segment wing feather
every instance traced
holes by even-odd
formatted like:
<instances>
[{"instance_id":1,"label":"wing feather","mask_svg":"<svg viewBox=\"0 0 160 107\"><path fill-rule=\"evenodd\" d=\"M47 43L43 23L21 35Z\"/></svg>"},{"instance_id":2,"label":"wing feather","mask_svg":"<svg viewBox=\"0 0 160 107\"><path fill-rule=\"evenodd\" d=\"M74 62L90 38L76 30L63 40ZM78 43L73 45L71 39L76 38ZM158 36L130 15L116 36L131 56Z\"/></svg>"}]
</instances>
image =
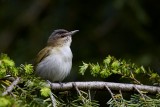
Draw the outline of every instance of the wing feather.
<instances>
[{"instance_id":1,"label":"wing feather","mask_svg":"<svg viewBox=\"0 0 160 107\"><path fill-rule=\"evenodd\" d=\"M43 49L42 49L38 54L35 60L35 65L36 67L39 62L40 62L46 57L50 54L50 49L51 48L47 47Z\"/></svg>"}]
</instances>

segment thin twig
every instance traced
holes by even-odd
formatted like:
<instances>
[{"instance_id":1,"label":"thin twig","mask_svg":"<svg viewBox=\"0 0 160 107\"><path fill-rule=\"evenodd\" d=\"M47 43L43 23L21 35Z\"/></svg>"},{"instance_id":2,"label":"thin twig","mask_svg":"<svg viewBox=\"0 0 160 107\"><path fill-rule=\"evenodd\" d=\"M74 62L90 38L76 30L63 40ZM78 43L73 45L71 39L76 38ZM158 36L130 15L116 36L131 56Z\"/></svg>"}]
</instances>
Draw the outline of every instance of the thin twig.
<instances>
[{"instance_id":1,"label":"thin twig","mask_svg":"<svg viewBox=\"0 0 160 107\"><path fill-rule=\"evenodd\" d=\"M110 90L108 86L105 85L105 87L108 91L113 99L115 100L114 95L111 90Z\"/></svg>"},{"instance_id":2,"label":"thin twig","mask_svg":"<svg viewBox=\"0 0 160 107\"><path fill-rule=\"evenodd\" d=\"M134 87L134 88L141 96L145 101L145 97L144 96L139 89L136 88L138 87Z\"/></svg>"},{"instance_id":3,"label":"thin twig","mask_svg":"<svg viewBox=\"0 0 160 107\"><path fill-rule=\"evenodd\" d=\"M72 83L72 84L74 88L75 88L79 95L79 96L84 97L82 95L75 82ZM83 97L82 100L83 104L85 104Z\"/></svg>"},{"instance_id":4,"label":"thin twig","mask_svg":"<svg viewBox=\"0 0 160 107\"><path fill-rule=\"evenodd\" d=\"M51 90L50 95L51 100L52 104L52 107L56 107L56 100ZM47 81L51 88L51 83L48 79Z\"/></svg>"},{"instance_id":5,"label":"thin twig","mask_svg":"<svg viewBox=\"0 0 160 107\"><path fill-rule=\"evenodd\" d=\"M126 76L126 78L133 80L136 84L141 85L142 85L140 81L137 80L134 76L133 72L131 71L129 72L131 73L130 76ZM121 74L122 76L124 75L122 74Z\"/></svg>"},{"instance_id":6,"label":"thin twig","mask_svg":"<svg viewBox=\"0 0 160 107\"><path fill-rule=\"evenodd\" d=\"M119 92L121 96L122 100L123 98L122 91L120 89Z\"/></svg>"},{"instance_id":7,"label":"thin twig","mask_svg":"<svg viewBox=\"0 0 160 107\"><path fill-rule=\"evenodd\" d=\"M117 107L118 107L118 104L114 96L114 95L110 89L106 84L105 87L109 92L112 98L116 103L115 102L116 106Z\"/></svg>"},{"instance_id":8,"label":"thin twig","mask_svg":"<svg viewBox=\"0 0 160 107\"><path fill-rule=\"evenodd\" d=\"M133 77L134 78L130 78L137 83L137 84L142 85L137 79Z\"/></svg>"},{"instance_id":9,"label":"thin twig","mask_svg":"<svg viewBox=\"0 0 160 107\"><path fill-rule=\"evenodd\" d=\"M51 93L53 92L50 92L50 96L52 104L52 107L56 107L56 100L53 94Z\"/></svg>"},{"instance_id":10,"label":"thin twig","mask_svg":"<svg viewBox=\"0 0 160 107\"><path fill-rule=\"evenodd\" d=\"M14 88L19 82L20 81L20 77L17 77L17 79L13 81L11 85L8 87L6 91L2 93L2 96L4 96L11 92Z\"/></svg>"},{"instance_id":11,"label":"thin twig","mask_svg":"<svg viewBox=\"0 0 160 107\"><path fill-rule=\"evenodd\" d=\"M149 93L154 94L160 93L160 87L156 86L139 85L131 84L119 83L107 82L93 81L91 82L74 82L75 85L76 83L76 87L81 90L89 90L87 89L94 90L105 90L104 86L105 88L106 84L111 90L115 90L120 91L118 90L125 91L134 91L134 87L135 87L139 90L141 91L145 91ZM73 87L73 82L69 82L67 83L61 83L62 85L57 84L59 83L51 83L51 89L53 90L62 91L71 90L75 89Z\"/></svg>"},{"instance_id":12,"label":"thin twig","mask_svg":"<svg viewBox=\"0 0 160 107\"><path fill-rule=\"evenodd\" d=\"M91 96L90 89L88 89L88 95L90 102L91 100Z\"/></svg>"}]
</instances>

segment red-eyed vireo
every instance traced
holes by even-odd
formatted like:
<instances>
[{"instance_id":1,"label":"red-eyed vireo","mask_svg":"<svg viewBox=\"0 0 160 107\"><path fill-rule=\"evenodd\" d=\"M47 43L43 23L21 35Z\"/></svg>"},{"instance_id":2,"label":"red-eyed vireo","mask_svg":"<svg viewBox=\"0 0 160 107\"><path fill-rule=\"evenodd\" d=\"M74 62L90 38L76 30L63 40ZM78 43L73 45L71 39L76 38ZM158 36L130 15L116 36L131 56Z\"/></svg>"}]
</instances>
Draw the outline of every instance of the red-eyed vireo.
<instances>
[{"instance_id":1,"label":"red-eyed vireo","mask_svg":"<svg viewBox=\"0 0 160 107\"><path fill-rule=\"evenodd\" d=\"M62 29L58 29L53 32L48 39L47 44L47 46L39 52L35 61L35 73L39 76L46 80L48 80L52 82L57 81L61 82L70 72L72 65L72 58L73 56L70 47L72 40L72 35L79 31L79 30L70 31L70 32L66 30Z\"/></svg>"}]
</instances>

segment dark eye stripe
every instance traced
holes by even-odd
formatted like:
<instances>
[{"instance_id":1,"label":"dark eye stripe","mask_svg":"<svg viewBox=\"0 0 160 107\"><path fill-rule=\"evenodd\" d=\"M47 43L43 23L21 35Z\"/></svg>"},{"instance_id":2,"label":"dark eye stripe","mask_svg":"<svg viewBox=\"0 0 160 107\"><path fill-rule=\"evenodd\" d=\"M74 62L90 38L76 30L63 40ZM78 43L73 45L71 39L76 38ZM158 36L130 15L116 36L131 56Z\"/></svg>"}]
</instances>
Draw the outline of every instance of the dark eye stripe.
<instances>
[{"instance_id":1,"label":"dark eye stripe","mask_svg":"<svg viewBox=\"0 0 160 107\"><path fill-rule=\"evenodd\" d=\"M61 35L61 38L66 37L66 35Z\"/></svg>"}]
</instances>

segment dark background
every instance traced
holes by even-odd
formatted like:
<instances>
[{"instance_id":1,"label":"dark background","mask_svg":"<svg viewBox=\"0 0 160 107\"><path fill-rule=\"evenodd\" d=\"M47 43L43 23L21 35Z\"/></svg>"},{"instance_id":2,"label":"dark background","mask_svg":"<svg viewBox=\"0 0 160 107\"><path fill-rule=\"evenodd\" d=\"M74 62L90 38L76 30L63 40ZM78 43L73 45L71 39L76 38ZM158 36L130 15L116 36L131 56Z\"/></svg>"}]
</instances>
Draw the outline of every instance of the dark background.
<instances>
[{"instance_id":1,"label":"dark background","mask_svg":"<svg viewBox=\"0 0 160 107\"><path fill-rule=\"evenodd\" d=\"M78 73L79 66L82 65L82 61L87 62L101 62L109 54L118 58L124 58L128 60L131 59L131 61L144 66L149 67L158 72L160 72L160 17L160 0L94 0L30 0L0 0L0 52L7 53L16 63L18 65L22 63L32 63L36 55L46 44L46 42L50 34L56 29L62 28L70 31L78 29L80 32L73 36L73 40L71 48L74 55L73 62L73 66L71 74L68 78L69 81L96 80L98 78L89 78L90 76L86 75L81 77ZM111 76L109 81L116 81Z\"/></svg>"}]
</instances>

